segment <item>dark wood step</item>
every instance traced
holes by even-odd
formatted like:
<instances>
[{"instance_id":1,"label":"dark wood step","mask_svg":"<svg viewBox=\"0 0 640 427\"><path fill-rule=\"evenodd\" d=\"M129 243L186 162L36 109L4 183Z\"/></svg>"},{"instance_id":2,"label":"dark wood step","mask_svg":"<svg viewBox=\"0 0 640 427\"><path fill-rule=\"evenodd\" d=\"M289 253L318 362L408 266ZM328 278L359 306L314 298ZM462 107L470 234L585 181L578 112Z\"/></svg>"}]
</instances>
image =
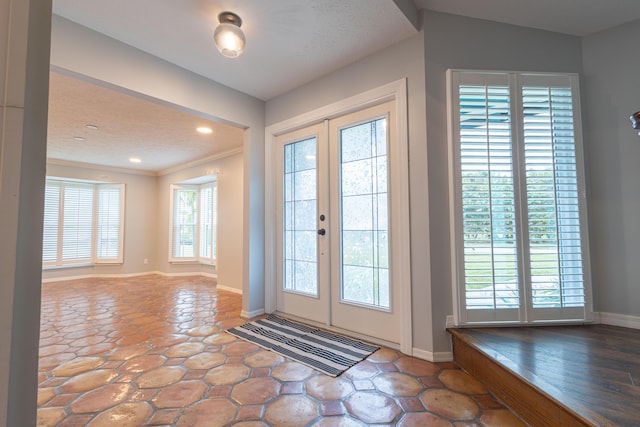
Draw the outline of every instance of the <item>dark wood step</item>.
<instances>
[{"instance_id":1,"label":"dark wood step","mask_svg":"<svg viewBox=\"0 0 640 427\"><path fill-rule=\"evenodd\" d=\"M449 329L453 342L454 359L464 369L487 386L492 393L532 426L640 426L640 336L640 331L603 325L546 327Z\"/></svg>"}]
</instances>

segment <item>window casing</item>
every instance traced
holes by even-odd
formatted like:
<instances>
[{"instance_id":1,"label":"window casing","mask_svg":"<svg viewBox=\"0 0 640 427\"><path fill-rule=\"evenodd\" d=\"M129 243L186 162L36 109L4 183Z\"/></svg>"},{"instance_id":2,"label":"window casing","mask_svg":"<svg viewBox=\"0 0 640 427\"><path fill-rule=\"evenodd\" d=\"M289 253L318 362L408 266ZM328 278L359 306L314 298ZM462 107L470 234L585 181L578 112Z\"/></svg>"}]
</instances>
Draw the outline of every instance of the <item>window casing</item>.
<instances>
[{"instance_id":1,"label":"window casing","mask_svg":"<svg viewBox=\"0 0 640 427\"><path fill-rule=\"evenodd\" d=\"M215 265L217 252L217 181L200 184L177 184L171 186L171 210L170 251L169 258L170 262L196 262Z\"/></svg>"},{"instance_id":2,"label":"window casing","mask_svg":"<svg viewBox=\"0 0 640 427\"><path fill-rule=\"evenodd\" d=\"M45 189L45 202L43 230L43 267L48 267L100 263L123 263L124 206L125 184L114 184L73 181L47 178Z\"/></svg>"},{"instance_id":3,"label":"window casing","mask_svg":"<svg viewBox=\"0 0 640 427\"><path fill-rule=\"evenodd\" d=\"M557 321L585 321L591 318L590 281L578 84L576 74L558 74L461 71L451 70L447 73L450 134L449 140L451 197L453 275L456 284L454 291L456 324L503 323L527 323Z\"/></svg>"}]
</instances>

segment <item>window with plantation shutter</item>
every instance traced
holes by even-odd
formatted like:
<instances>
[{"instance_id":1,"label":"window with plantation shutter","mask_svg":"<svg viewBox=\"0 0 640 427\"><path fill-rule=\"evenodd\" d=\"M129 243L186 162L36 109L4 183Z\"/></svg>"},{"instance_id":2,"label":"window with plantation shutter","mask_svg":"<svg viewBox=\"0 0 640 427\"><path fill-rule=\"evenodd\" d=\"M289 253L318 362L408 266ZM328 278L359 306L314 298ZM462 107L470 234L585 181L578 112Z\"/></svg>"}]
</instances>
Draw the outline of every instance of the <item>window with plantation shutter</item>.
<instances>
[{"instance_id":1,"label":"window with plantation shutter","mask_svg":"<svg viewBox=\"0 0 640 427\"><path fill-rule=\"evenodd\" d=\"M45 198L43 232L43 266L47 267L104 262L113 263L121 263L123 259L123 232L124 184L100 184L91 182L69 181L57 179L47 179L45 189Z\"/></svg>"},{"instance_id":2,"label":"window with plantation shutter","mask_svg":"<svg viewBox=\"0 0 640 427\"><path fill-rule=\"evenodd\" d=\"M173 214L172 237L172 258L177 259L181 258L186 259L196 259L196 248L198 204L198 190L187 188L175 188L173 192Z\"/></svg>"},{"instance_id":3,"label":"window with plantation shutter","mask_svg":"<svg viewBox=\"0 0 640 427\"><path fill-rule=\"evenodd\" d=\"M490 323L526 323L571 320L587 320L591 317L586 220L580 138L578 85L576 75L563 74L451 71L447 75L449 88L450 156L452 195L452 244L455 263L454 275L455 279L456 320L457 324Z\"/></svg>"},{"instance_id":4,"label":"window with plantation shutter","mask_svg":"<svg viewBox=\"0 0 640 427\"><path fill-rule=\"evenodd\" d=\"M169 258L171 262L197 262L214 265L216 258L217 208L217 181L200 184L193 184L185 183L171 186L171 231L170 254Z\"/></svg>"}]
</instances>

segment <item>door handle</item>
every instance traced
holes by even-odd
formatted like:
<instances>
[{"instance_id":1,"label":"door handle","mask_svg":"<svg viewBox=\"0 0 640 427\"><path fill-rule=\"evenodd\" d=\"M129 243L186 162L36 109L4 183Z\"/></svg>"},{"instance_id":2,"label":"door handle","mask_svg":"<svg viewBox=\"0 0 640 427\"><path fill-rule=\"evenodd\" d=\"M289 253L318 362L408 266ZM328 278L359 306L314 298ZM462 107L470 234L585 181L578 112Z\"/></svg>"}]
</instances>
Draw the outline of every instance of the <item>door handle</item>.
<instances>
[{"instance_id":1,"label":"door handle","mask_svg":"<svg viewBox=\"0 0 640 427\"><path fill-rule=\"evenodd\" d=\"M317 231L318 235L324 236L326 234L326 230L323 228L321 229L320 229Z\"/></svg>"}]
</instances>

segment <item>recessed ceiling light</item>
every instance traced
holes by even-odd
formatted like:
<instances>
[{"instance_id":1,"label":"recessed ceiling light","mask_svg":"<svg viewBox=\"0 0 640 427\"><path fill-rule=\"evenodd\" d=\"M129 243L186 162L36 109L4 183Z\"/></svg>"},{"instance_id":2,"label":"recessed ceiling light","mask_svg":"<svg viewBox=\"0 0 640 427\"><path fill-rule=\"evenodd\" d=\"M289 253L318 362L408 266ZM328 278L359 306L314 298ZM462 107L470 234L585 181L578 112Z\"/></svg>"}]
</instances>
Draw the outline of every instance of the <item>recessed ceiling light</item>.
<instances>
[{"instance_id":1,"label":"recessed ceiling light","mask_svg":"<svg viewBox=\"0 0 640 427\"><path fill-rule=\"evenodd\" d=\"M206 134L210 134L212 133L212 129L208 127L198 127L197 130L199 133Z\"/></svg>"},{"instance_id":2,"label":"recessed ceiling light","mask_svg":"<svg viewBox=\"0 0 640 427\"><path fill-rule=\"evenodd\" d=\"M73 139L77 141L85 141L85 138L81 136L74 136Z\"/></svg>"},{"instance_id":3,"label":"recessed ceiling light","mask_svg":"<svg viewBox=\"0 0 640 427\"><path fill-rule=\"evenodd\" d=\"M141 163L141 159L139 158L132 157L128 160L132 163Z\"/></svg>"},{"instance_id":4,"label":"recessed ceiling light","mask_svg":"<svg viewBox=\"0 0 640 427\"><path fill-rule=\"evenodd\" d=\"M97 130L98 128L98 126L92 124L88 124L84 126L87 128L93 130Z\"/></svg>"}]
</instances>

